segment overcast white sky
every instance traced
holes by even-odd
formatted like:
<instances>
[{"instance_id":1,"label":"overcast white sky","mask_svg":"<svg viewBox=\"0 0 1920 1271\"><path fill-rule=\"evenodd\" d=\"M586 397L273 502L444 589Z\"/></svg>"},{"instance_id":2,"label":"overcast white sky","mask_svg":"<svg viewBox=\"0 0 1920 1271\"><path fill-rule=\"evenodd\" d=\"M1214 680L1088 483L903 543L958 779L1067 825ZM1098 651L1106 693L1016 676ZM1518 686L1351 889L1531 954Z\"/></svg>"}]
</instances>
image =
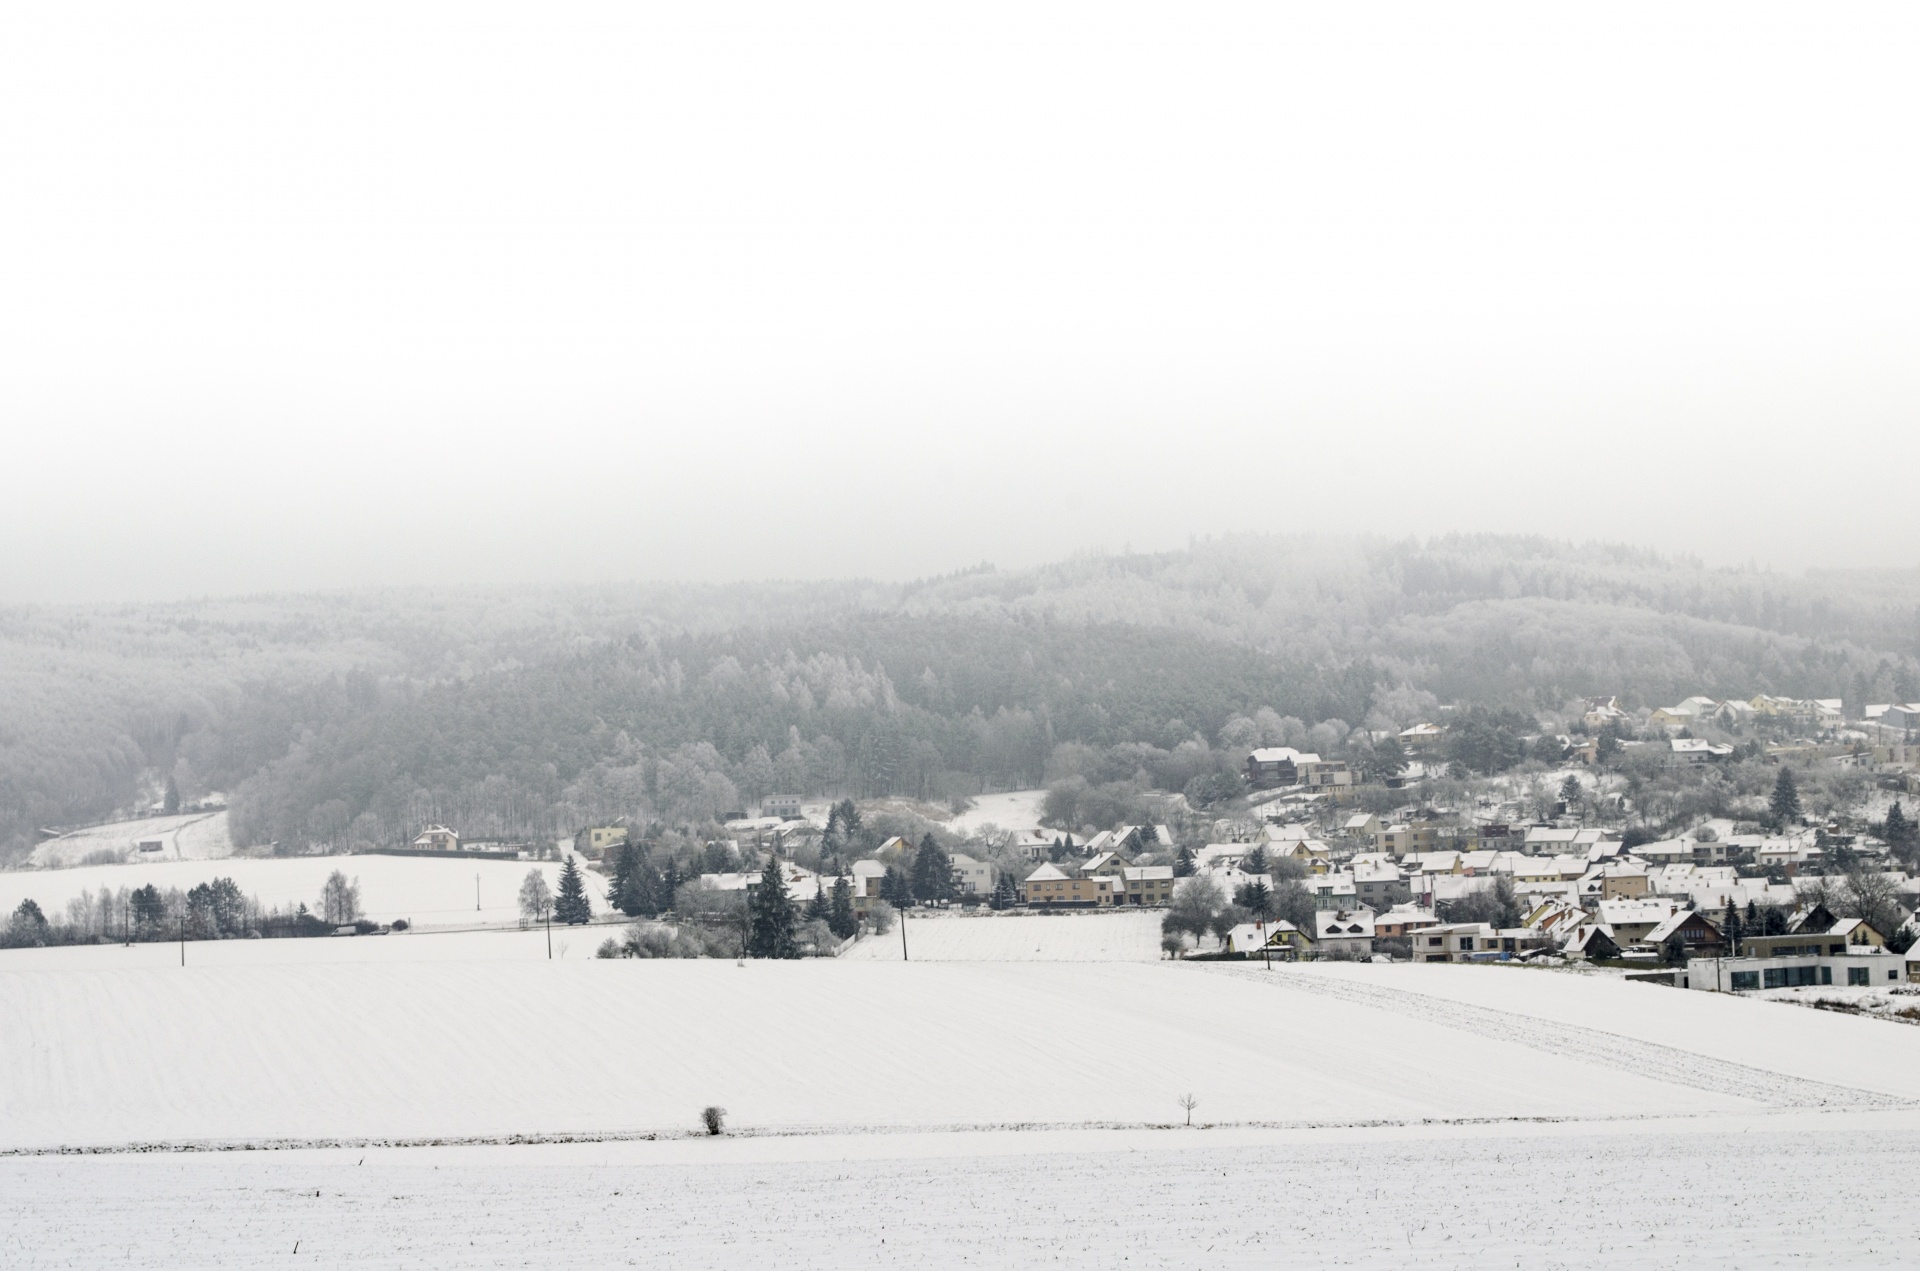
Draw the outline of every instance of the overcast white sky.
<instances>
[{"instance_id":1,"label":"overcast white sky","mask_svg":"<svg viewBox=\"0 0 1920 1271\"><path fill-rule=\"evenodd\" d=\"M81 599L388 583L931 574L983 559L1014 567L1088 548L1162 548L1232 529L1514 530L1617 539L1772 565L1920 563L1912 487L1920 454L1920 30L1913 5L1089 5L525 4L58 3L0 9L0 599Z\"/></svg>"}]
</instances>

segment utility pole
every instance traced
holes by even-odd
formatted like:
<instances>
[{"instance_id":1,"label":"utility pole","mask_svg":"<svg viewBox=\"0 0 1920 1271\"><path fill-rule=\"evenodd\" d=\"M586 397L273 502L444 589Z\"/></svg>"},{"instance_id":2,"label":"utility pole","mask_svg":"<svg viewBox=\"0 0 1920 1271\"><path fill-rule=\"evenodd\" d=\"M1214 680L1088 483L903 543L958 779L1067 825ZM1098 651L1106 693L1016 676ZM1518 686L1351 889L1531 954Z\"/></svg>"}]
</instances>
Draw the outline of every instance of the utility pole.
<instances>
[{"instance_id":1,"label":"utility pole","mask_svg":"<svg viewBox=\"0 0 1920 1271\"><path fill-rule=\"evenodd\" d=\"M552 960L551 919L553 906L550 900L543 907L545 919L548 959Z\"/></svg>"},{"instance_id":2,"label":"utility pole","mask_svg":"<svg viewBox=\"0 0 1920 1271\"><path fill-rule=\"evenodd\" d=\"M481 911L480 894L480 889L481 875L476 872L476 912Z\"/></svg>"},{"instance_id":3,"label":"utility pole","mask_svg":"<svg viewBox=\"0 0 1920 1271\"><path fill-rule=\"evenodd\" d=\"M902 940L903 961L909 961L906 931L907 923L907 910L903 907L900 912L900 928Z\"/></svg>"},{"instance_id":4,"label":"utility pole","mask_svg":"<svg viewBox=\"0 0 1920 1271\"><path fill-rule=\"evenodd\" d=\"M184 926L185 918L183 913L180 917L179 921L180 943L180 963L183 968L185 965L185 957L186 947Z\"/></svg>"}]
</instances>

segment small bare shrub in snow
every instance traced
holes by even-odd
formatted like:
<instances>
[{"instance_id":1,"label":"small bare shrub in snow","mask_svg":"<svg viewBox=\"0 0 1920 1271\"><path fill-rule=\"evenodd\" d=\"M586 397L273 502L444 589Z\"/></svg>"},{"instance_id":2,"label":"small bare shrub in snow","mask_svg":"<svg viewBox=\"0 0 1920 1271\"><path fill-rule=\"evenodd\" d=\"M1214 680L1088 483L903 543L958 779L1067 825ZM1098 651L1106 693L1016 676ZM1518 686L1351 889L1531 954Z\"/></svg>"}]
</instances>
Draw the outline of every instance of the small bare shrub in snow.
<instances>
[{"instance_id":1,"label":"small bare shrub in snow","mask_svg":"<svg viewBox=\"0 0 1920 1271\"><path fill-rule=\"evenodd\" d=\"M869 912L869 918L874 934L885 935L891 930L895 919L895 911L891 905L884 901L875 901Z\"/></svg>"},{"instance_id":2,"label":"small bare shrub in snow","mask_svg":"<svg viewBox=\"0 0 1920 1271\"><path fill-rule=\"evenodd\" d=\"M726 1109L710 1104L701 1111L701 1121L707 1133L711 1136L718 1136L723 1132Z\"/></svg>"}]
</instances>

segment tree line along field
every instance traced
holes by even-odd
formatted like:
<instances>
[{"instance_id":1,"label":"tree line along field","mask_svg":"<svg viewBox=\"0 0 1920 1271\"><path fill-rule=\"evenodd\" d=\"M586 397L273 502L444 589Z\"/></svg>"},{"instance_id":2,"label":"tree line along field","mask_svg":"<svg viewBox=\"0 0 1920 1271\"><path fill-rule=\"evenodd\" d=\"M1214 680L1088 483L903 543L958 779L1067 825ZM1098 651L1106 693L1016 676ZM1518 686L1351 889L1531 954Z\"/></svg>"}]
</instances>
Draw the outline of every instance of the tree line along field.
<instances>
[{"instance_id":1,"label":"tree line along field","mask_svg":"<svg viewBox=\"0 0 1920 1271\"><path fill-rule=\"evenodd\" d=\"M359 915L383 924L402 918L415 927L515 924L522 917L518 894L530 870L542 874L552 892L558 889L562 865L550 862L367 855L350 857L237 858L213 861L166 861L27 871L0 871L0 906L9 914L29 898L51 919L59 920L72 902L86 895L116 894L148 886L184 891L217 878L231 878L241 893L268 909L292 910L303 904L318 914L326 880L337 871L358 883ZM594 914L609 914L601 885L590 881L586 889Z\"/></svg>"}]
</instances>

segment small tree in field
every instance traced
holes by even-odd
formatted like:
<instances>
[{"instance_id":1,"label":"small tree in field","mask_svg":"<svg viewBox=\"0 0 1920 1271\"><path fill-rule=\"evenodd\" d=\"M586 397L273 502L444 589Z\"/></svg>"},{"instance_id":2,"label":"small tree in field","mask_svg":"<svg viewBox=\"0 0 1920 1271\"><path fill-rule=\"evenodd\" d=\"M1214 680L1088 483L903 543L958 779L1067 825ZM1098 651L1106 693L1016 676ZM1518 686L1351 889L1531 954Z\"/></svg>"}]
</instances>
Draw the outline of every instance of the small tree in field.
<instances>
[{"instance_id":1,"label":"small tree in field","mask_svg":"<svg viewBox=\"0 0 1920 1271\"><path fill-rule=\"evenodd\" d=\"M522 926L539 921L545 916L548 907L552 902L552 895L543 872L537 868L529 870L519 890L518 901Z\"/></svg>"},{"instance_id":2,"label":"small tree in field","mask_svg":"<svg viewBox=\"0 0 1920 1271\"><path fill-rule=\"evenodd\" d=\"M583 878L574 859L569 857L562 869L558 894L553 905L553 916L564 924L583 925L591 921L591 905L585 891Z\"/></svg>"},{"instance_id":3,"label":"small tree in field","mask_svg":"<svg viewBox=\"0 0 1920 1271\"><path fill-rule=\"evenodd\" d=\"M357 878L350 882L342 871L336 870L330 874L323 887L320 899L320 909L323 920L332 925L342 925L356 921L361 913L359 888Z\"/></svg>"},{"instance_id":4,"label":"small tree in field","mask_svg":"<svg viewBox=\"0 0 1920 1271\"><path fill-rule=\"evenodd\" d=\"M1186 1118L1185 1123L1189 1128L1192 1123L1192 1115L1199 1101L1195 1095L1189 1093L1180 1097L1177 1102L1183 1108Z\"/></svg>"},{"instance_id":5,"label":"small tree in field","mask_svg":"<svg viewBox=\"0 0 1920 1271\"><path fill-rule=\"evenodd\" d=\"M716 1105L709 1105L702 1110L701 1115L702 1124L709 1136L719 1136L723 1131L727 1110Z\"/></svg>"}]
</instances>

